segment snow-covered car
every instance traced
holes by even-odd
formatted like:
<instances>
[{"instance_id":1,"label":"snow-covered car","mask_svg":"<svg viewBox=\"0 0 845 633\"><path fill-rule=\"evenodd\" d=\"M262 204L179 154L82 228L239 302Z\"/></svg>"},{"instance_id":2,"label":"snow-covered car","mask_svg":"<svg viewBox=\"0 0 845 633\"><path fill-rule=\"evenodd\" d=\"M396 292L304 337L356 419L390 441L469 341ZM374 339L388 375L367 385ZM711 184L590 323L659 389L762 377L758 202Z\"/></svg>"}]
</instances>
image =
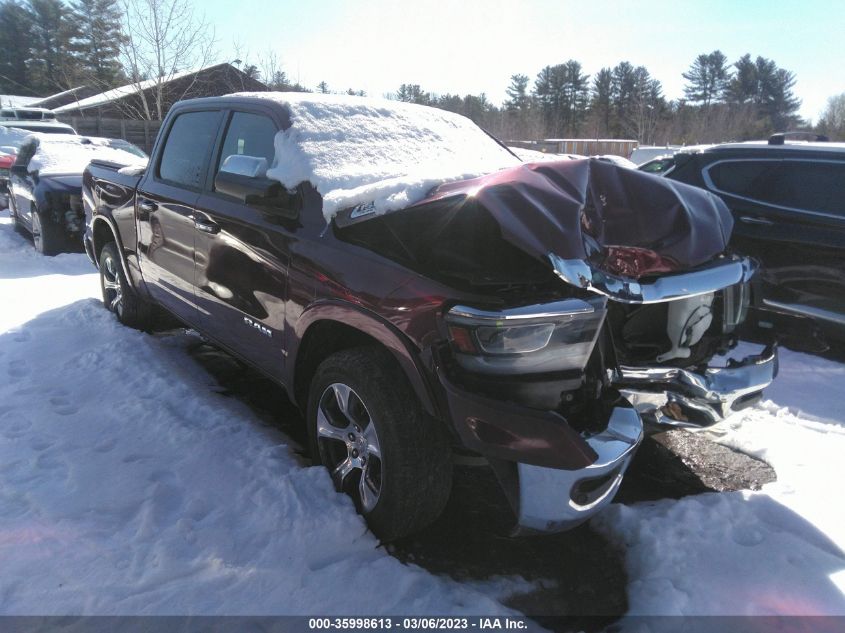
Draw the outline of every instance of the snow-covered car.
<instances>
[{"instance_id":1,"label":"snow-covered car","mask_svg":"<svg viewBox=\"0 0 845 633\"><path fill-rule=\"evenodd\" d=\"M157 305L275 380L304 413L313 458L328 469L337 490L350 494L375 533L387 541L420 529L440 514L450 494L453 450L474 454L491 466L514 510L517 532L560 531L585 521L610 503L643 436L643 419L671 426L707 426L757 399L776 374L776 351L772 346L752 357L709 363L735 346L754 263L726 250L733 223L725 204L708 192L593 159L524 163L465 117L418 105L355 97L288 93L254 93L179 102L166 116L147 169L126 169L95 159L84 172L85 248L99 270L104 305L124 324L145 330Z\"/></svg>"},{"instance_id":2,"label":"snow-covered car","mask_svg":"<svg viewBox=\"0 0 845 633\"><path fill-rule=\"evenodd\" d=\"M73 245L80 245L84 226L84 214L81 198L82 173L90 160L96 158L109 161L122 166L143 163L147 158L114 146L114 140L66 134L35 134L27 136L20 145L10 170L9 209L16 226L31 232L36 250L49 256Z\"/></svg>"}]
</instances>

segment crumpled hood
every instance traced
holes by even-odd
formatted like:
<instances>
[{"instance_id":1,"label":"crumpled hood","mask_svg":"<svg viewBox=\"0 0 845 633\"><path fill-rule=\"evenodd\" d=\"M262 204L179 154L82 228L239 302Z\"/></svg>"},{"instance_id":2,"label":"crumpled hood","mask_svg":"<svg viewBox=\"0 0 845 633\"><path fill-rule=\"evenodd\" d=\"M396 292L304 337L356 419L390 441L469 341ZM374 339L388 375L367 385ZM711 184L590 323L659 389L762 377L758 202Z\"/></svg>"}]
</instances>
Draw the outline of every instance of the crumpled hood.
<instances>
[{"instance_id":1,"label":"crumpled hood","mask_svg":"<svg viewBox=\"0 0 845 633\"><path fill-rule=\"evenodd\" d=\"M604 247L621 245L649 249L675 262L681 270L704 264L725 251L733 226L733 219L725 204L716 196L702 189L594 159L580 159L555 162L529 163L474 179L441 185L428 197L414 207L452 196L472 196L493 215L506 239L530 255L545 260L550 253L564 259L587 259L589 244Z\"/></svg>"}]
</instances>

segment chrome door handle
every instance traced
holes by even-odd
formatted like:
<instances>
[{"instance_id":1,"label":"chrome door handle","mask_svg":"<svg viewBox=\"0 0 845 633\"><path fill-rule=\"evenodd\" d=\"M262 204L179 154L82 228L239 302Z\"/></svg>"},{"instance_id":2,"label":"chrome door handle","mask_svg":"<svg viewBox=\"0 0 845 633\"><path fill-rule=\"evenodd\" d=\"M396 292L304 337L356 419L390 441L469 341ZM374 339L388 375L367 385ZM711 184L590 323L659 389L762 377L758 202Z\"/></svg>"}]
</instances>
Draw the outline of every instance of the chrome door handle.
<instances>
[{"instance_id":1,"label":"chrome door handle","mask_svg":"<svg viewBox=\"0 0 845 633\"><path fill-rule=\"evenodd\" d=\"M762 226L771 226L775 223L770 220L763 218L756 217L752 216L740 216L739 219L742 222L746 224Z\"/></svg>"},{"instance_id":2,"label":"chrome door handle","mask_svg":"<svg viewBox=\"0 0 845 633\"><path fill-rule=\"evenodd\" d=\"M146 213L150 213L155 211L158 209L158 205L154 202L149 200L143 199L139 204L140 210Z\"/></svg>"},{"instance_id":3,"label":"chrome door handle","mask_svg":"<svg viewBox=\"0 0 845 633\"><path fill-rule=\"evenodd\" d=\"M198 218L194 217L194 224L196 229L209 234L214 234L218 233L220 229L219 225L211 221Z\"/></svg>"}]
</instances>

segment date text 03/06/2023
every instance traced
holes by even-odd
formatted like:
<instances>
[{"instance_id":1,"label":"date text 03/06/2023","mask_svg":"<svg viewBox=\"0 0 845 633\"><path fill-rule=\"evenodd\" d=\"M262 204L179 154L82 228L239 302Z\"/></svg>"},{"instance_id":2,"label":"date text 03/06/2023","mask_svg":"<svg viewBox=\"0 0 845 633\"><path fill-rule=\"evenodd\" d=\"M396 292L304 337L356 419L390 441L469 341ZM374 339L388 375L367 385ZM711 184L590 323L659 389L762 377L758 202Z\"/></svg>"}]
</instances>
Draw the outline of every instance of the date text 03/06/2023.
<instances>
[{"instance_id":1,"label":"date text 03/06/2023","mask_svg":"<svg viewBox=\"0 0 845 633\"><path fill-rule=\"evenodd\" d=\"M513 617L482 617L468 618L406 617L400 618L388 617L366 618L309 618L308 623L308 630L385 630L395 629L404 630L430 630L434 631L451 630L514 630L525 631L530 628L528 622L525 618Z\"/></svg>"}]
</instances>

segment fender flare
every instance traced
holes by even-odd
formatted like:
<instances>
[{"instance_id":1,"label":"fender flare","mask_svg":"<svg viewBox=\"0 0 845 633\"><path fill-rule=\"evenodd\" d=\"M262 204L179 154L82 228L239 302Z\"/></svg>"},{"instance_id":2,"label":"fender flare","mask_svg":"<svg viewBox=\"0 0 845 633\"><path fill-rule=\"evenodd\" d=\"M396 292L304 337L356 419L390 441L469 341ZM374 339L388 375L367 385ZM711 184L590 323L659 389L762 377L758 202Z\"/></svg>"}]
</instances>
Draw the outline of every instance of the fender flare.
<instances>
[{"instance_id":1,"label":"fender flare","mask_svg":"<svg viewBox=\"0 0 845 633\"><path fill-rule=\"evenodd\" d=\"M307 306L294 325L288 340L296 341L295 347L290 348L290 384L296 386L296 369L301 343L312 326L320 322L332 322L355 329L372 338L385 347L392 355L402 369L411 386L428 414L439 418L439 408L421 360L419 352L399 329L381 316L363 307L345 301L330 299L317 301Z\"/></svg>"},{"instance_id":2,"label":"fender flare","mask_svg":"<svg viewBox=\"0 0 845 633\"><path fill-rule=\"evenodd\" d=\"M105 223L108 227L118 247L118 254L122 269L127 280L131 282L132 277L130 276L122 244L119 233L112 219L105 215L99 214L95 214L91 222L91 227L92 253L97 253L98 249L98 245L96 239L96 231L94 230L98 223ZM95 265L99 270L99 262L95 256Z\"/></svg>"}]
</instances>

